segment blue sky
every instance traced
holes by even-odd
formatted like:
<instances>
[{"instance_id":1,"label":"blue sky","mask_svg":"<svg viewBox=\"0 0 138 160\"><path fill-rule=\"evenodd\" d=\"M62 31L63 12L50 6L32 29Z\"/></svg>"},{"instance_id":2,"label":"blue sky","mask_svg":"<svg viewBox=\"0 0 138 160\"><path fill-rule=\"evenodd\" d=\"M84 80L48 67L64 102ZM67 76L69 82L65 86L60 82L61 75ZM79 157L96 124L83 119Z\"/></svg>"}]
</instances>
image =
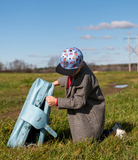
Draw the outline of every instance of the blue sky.
<instances>
[{"instance_id":1,"label":"blue sky","mask_svg":"<svg viewBox=\"0 0 138 160\"><path fill-rule=\"evenodd\" d=\"M138 0L117 0L113 1L105 0L57 0L0 0L0 61L5 64L13 61L16 59L22 60L27 63L36 65L38 67L46 67L51 57L60 56L63 50L69 47L76 47L82 50L86 62L98 64L111 64L128 63L128 52L127 48L128 42L126 38L128 33L130 38L135 38L138 33L138 8L137 10ZM136 53L131 53L131 62L136 64L137 60ZM134 48L136 47L136 39L130 41L130 45Z\"/></svg>"}]
</instances>

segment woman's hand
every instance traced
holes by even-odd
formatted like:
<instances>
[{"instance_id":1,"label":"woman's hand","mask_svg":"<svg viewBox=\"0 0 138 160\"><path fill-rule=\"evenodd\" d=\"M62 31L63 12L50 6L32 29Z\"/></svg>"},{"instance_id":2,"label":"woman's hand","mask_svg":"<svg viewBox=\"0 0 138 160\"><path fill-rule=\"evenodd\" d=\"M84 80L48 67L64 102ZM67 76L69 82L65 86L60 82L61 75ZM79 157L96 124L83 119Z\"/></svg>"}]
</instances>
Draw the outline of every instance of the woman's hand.
<instances>
[{"instance_id":1,"label":"woman's hand","mask_svg":"<svg viewBox=\"0 0 138 160\"><path fill-rule=\"evenodd\" d=\"M47 95L46 100L49 106L57 105L56 104L57 98L56 98L52 96L48 96Z\"/></svg>"},{"instance_id":2,"label":"woman's hand","mask_svg":"<svg viewBox=\"0 0 138 160\"><path fill-rule=\"evenodd\" d=\"M54 86L59 85L58 81L55 81L53 82Z\"/></svg>"}]
</instances>

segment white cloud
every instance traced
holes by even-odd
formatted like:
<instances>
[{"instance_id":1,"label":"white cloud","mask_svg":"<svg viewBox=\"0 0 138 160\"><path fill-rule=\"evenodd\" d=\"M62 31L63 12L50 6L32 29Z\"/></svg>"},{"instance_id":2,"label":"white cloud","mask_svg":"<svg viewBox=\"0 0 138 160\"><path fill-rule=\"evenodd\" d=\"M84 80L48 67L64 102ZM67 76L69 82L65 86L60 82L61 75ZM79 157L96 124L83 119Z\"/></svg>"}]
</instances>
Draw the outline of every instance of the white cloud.
<instances>
[{"instance_id":1,"label":"white cloud","mask_svg":"<svg viewBox=\"0 0 138 160\"><path fill-rule=\"evenodd\" d=\"M135 32L126 32L126 34L133 34Z\"/></svg>"},{"instance_id":2,"label":"white cloud","mask_svg":"<svg viewBox=\"0 0 138 160\"><path fill-rule=\"evenodd\" d=\"M91 52L94 54L100 54L102 52Z\"/></svg>"},{"instance_id":3,"label":"white cloud","mask_svg":"<svg viewBox=\"0 0 138 160\"><path fill-rule=\"evenodd\" d=\"M128 46L125 46L124 49L128 51Z\"/></svg>"},{"instance_id":4,"label":"white cloud","mask_svg":"<svg viewBox=\"0 0 138 160\"><path fill-rule=\"evenodd\" d=\"M101 23L96 26L93 25L87 26L82 27L84 28L78 27L77 30L82 30L80 29L87 30L94 30L109 29L117 29L118 28L123 29L138 28L138 25L136 24L134 24L128 21L115 21L111 22L111 24L104 22Z\"/></svg>"},{"instance_id":5,"label":"white cloud","mask_svg":"<svg viewBox=\"0 0 138 160\"><path fill-rule=\"evenodd\" d=\"M110 56L109 52L108 54L107 52L106 54L101 57L104 58L109 58Z\"/></svg>"},{"instance_id":6,"label":"white cloud","mask_svg":"<svg viewBox=\"0 0 138 160\"><path fill-rule=\"evenodd\" d=\"M97 49L93 47L89 48L81 49L81 51L95 51Z\"/></svg>"},{"instance_id":7,"label":"white cloud","mask_svg":"<svg viewBox=\"0 0 138 160\"><path fill-rule=\"evenodd\" d=\"M40 57L38 58L44 58L48 56L46 56L34 55L27 55L30 57L35 57L33 58L38 57L36 58Z\"/></svg>"},{"instance_id":8,"label":"white cloud","mask_svg":"<svg viewBox=\"0 0 138 160\"><path fill-rule=\"evenodd\" d=\"M96 37L94 36L88 35L84 35L86 36L81 36L80 39L96 39ZM112 37L108 35L106 35L102 37L99 37L99 39L109 39L114 38L114 39L118 37L116 36Z\"/></svg>"},{"instance_id":9,"label":"white cloud","mask_svg":"<svg viewBox=\"0 0 138 160\"><path fill-rule=\"evenodd\" d=\"M87 36L81 36L80 39L97 39L95 37L90 35L85 35Z\"/></svg>"},{"instance_id":10,"label":"white cloud","mask_svg":"<svg viewBox=\"0 0 138 160\"><path fill-rule=\"evenodd\" d=\"M112 47L106 47L106 49L110 50L114 50L116 48Z\"/></svg>"},{"instance_id":11,"label":"white cloud","mask_svg":"<svg viewBox=\"0 0 138 160\"><path fill-rule=\"evenodd\" d=\"M103 39L111 39L111 36L102 36L104 37L100 37Z\"/></svg>"},{"instance_id":12,"label":"white cloud","mask_svg":"<svg viewBox=\"0 0 138 160\"><path fill-rule=\"evenodd\" d=\"M88 51L92 50L96 50L96 48L92 47L90 48L89 48L84 49Z\"/></svg>"},{"instance_id":13,"label":"white cloud","mask_svg":"<svg viewBox=\"0 0 138 160\"><path fill-rule=\"evenodd\" d=\"M44 58L55 57L59 57L61 55L48 55L44 56L38 55L27 55L30 57L35 57Z\"/></svg>"},{"instance_id":14,"label":"white cloud","mask_svg":"<svg viewBox=\"0 0 138 160\"><path fill-rule=\"evenodd\" d=\"M117 52L113 54L118 55L121 54Z\"/></svg>"},{"instance_id":15,"label":"white cloud","mask_svg":"<svg viewBox=\"0 0 138 160\"><path fill-rule=\"evenodd\" d=\"M110 58L112 57L106 57L102 58L104 57L97 59L90 60L86 62L90 63L94 63L98 65L104 64L108 64L106 63L110 64L114 61Z\"/></svg>"},{"instance_id":16,"label":"white cloud","mask_svg":"<svg viewBox=\"0 0 138 160\"><path fill-rule=\"evenodd\" d=\"M39 57L36 55L27 55L30 57Z\"/></svg>"},{"instance_id":17,"label":"white cloud","mask_svg":"<svg viewBox=\"0 0 138 160\"><path fill-rule=\"evenodd\" d=\"M60 55L49 55L46 57L60 57Z\"/></svg>"}]
</instances>

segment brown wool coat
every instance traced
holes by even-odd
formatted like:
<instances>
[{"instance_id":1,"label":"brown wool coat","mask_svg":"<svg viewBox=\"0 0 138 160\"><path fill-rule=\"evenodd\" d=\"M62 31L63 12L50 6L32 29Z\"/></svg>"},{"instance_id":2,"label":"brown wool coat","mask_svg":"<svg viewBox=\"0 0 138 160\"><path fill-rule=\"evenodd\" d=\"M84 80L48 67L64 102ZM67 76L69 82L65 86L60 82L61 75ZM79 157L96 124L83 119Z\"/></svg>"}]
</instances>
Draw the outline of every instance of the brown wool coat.
<instances>
[{"instance_id":1,"label":"brown wool coat","mask_svg":"<svg viewBox=\"0 0 138 160\"><path fill-rule=\"evenodd\" d=\"M87 139L94 138L99 138L99 137L102 133L104 128L105 118L105 101L102 93L97 80L93 73L89 68L85 62L84 61L84 65L76 76L74 76L70 87L68 91L68 76L64 76L59 78L58 81L60 85L60 86L64 87L65 85L66 94L66 98L58 98L58 108L61 109L67 109L68 111L68 116L72 137L74 142L80 140L84 140L86 137Z\"/></svg>"}]
</instances>

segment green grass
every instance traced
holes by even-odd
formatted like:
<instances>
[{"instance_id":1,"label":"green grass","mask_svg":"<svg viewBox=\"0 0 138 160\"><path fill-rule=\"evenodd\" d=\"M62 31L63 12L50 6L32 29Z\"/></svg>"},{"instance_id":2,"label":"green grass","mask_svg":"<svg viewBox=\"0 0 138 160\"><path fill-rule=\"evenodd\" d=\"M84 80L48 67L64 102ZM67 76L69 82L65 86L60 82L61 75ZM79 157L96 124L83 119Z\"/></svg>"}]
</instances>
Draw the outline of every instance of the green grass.
<instances>
[{"instance_id":1,"label":"green grass","mask_svg":"<svg viewBox=\"0 0 138 160\"><path fill-rule=\"evenodd\" d=\"M138 159L138 94L138 76L137 72L102 72L95 74L100 84L101 88L107 88L107 85L114 83L119 84L127 84L130 86L128 88L115 94L109 95L105 97L106 103L106 110L105 114L106 116L105 129L110 129L116 122L120 123L127 133L127 137L120 139L112 135L111 135L102 142L94 141L94 143L86 142L81 142L73 143L71 137L67 115L67 111L54 109L51 112L52 123L49 125L58 133L58 137L59 138L55 139L47 133L45 142L42 147L35 146L24 148L17 149L9 148L6 146L10 135L16 122L15 118L6 119L0 118L0 159L30 159L66 159L94 159L98 160L103 159L121 159L125 160L130 159ZM55 73L53 74L30 74L18 73L14 74L10 73L0 73L0 115L1 117L9 112L13 112L21 109L23 105L29 90L33 82L39 77L47 81L51 82L56 80L60 75ZM55 87L54 93L55 97L65 97L64 88L59 87Z\"/></svg>"}]
</instances>

